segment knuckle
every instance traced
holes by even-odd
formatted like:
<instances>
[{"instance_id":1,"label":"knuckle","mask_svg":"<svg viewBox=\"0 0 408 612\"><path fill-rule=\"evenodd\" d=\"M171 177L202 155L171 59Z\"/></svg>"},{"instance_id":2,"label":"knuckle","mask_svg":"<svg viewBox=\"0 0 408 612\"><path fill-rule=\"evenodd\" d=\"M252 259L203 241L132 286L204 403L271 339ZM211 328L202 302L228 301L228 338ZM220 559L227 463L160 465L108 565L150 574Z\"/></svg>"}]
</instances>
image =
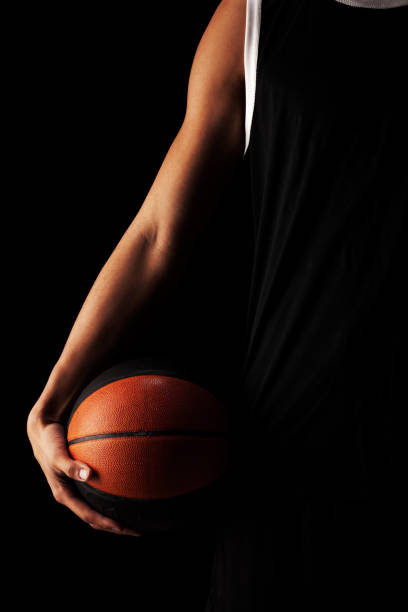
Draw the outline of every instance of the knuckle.
<instances>
[{"instance_id":1,"label":"knuckle","mask_svg":"<svg viewBox=\"0 0 408 612\"><path fill-rule=\"evenodd\" d=\"M61 482L64 480L65 476L64 472L60 469L54 465L51 464L49 467L51 473L55 480L59 481L57 482Z\"/></svg>"},{"instance_id":2,"label":"knuckle","mask_svg":"<svg viewBox=\"0 0 408 612\"><path fill-rule=\"evenodd\" d=\"M91 529L97 530L101 530L103 529L100 525L93 522L90 522L89 525L93 528Z\"/></svg>"},{"instance_id":3,"label":"knuckle","mask_svg":"<svg viewBox=\"0 0 408 612\"><path fill-rule=\"evenodd\" d=\"M62 488L54 488L52 492L53 492L53 496L56 502L62 504L64 499L64 496Z\"/></svg>"},{"instance_id":4,"label":"knuckle","mask_svg":"<svg viewBox=\"0 0 408 612\"><path fill-rule=\"evenodd\" d=\"M75 476L75 466L71 465L70 465L65 468L65 474L70 478L74 478Z\"/></svg>"},{"instance_id":5,"label":"knuckle","mask_svg":"<svg viewBox=\"0 0 408 612\"><path fill-rule=\"evenodd\" d=\"M52 471L53 471L59 476L63 475L64 473L60 465L60 463L57 456L53 454L54 455L49 456L48 459L48 463Z\"/></svg>"},{"instance_id":6,"label":"knuckle","mask_svg":"<svg viewBox=\"0 0 408 612\"><path fill-rule=\"evenodd\" d=\"M53 470L56 474L58 476L63 478L65 477L72 478L74 474L74 470L72 466L68 466L65 464L61 462L60 457L59 459L55 457L54 458L52 462Z\"/></svg>"},{"instance_id":7,"label":"knuckle","mask_svg":"<svg viewBox=\"0 0 408 612\"><path fill-rule=\"evenodd\" d=\"M94 526L95 525L94 518L88 515L85 515L82 517L85 522L92 526Z\"/></svg>"},{"instance_id":8,"label":"knuckle","mask_svg":"<svg viewBox=\"0 0 408 612\"><path fill-rule=\"evenodd\" d=\"M55 470L61 472L65 472L65 458L63 454L60 449L49 449L47 454L49 463L53 466Z\"/></svg>"}]
</instances>

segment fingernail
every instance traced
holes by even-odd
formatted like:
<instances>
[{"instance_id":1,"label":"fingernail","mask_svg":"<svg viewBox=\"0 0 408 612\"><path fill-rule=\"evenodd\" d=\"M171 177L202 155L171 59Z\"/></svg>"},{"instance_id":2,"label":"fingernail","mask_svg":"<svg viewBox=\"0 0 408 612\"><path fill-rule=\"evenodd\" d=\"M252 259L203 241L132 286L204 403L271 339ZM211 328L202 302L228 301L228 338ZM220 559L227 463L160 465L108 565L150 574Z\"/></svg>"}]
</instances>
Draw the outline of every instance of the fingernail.
<instances>
[{"instance_id":1,"label":"fingernail","mask_svg":"<svg viewBox=\"0 0 408 612\"><path fill-rule=\"evenodd\" d=\"M79 471L79 479L82 480L86 480L88 478L89 472L87 469L83 468L82 467Z\"/></svg>"}]
</instances>

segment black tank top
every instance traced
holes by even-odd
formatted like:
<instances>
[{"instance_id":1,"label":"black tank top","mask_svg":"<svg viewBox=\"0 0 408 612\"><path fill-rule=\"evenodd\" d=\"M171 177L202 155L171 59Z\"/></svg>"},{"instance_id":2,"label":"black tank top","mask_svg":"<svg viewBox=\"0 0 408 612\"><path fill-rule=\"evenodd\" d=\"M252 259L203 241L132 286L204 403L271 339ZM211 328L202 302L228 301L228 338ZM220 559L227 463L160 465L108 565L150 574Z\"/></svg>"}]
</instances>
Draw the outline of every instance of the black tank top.
<instances>
[{"instance_id":1,"label":"black tank top","mask_svg":"<svg viewBox=\"0 0 408 612\"><path fill-rule=\"evenodd\" d=\"M251 516L294 506L285 500L364 499L401 495L404 480L403 419L407 405L407 312L408 178L407 155L408 137L406 76L408 5L385 10L354 7L331 0L262 0L254 105L250 138L244 160L249 172L253 228L253 259L237 401L232 417L234 466L231 516L249 511ZM220 530L207 612L269 610L267 593L277 579L277 557L282 551L275 537L275 551L264 548L265 532L250 519L245 524ZM287 532L292 533L288 517Z\"/></svg>"},{"instance_id":2,"label":"black tank top","mask_svg":"<svg viewBox=\"0 0 408 612\"><path fill-rule=\"evenodd\" d=\"M253 224L253 261L240 380L240 407L233 419L240 436L238 453L266 467L269 480L274 475L289 492L325 485L349 495L378 485L382 475L387 482L390 457L383 456L398 419L396 400L404 351L403 329L406 318L407 209L408 178L407 165L407 97L404 74L407 46L408 6L382 10L351 7L332 0L263 0L258 56L255 100L249 144L245 157L249 167Z\"/></svg>"}]
</instances>

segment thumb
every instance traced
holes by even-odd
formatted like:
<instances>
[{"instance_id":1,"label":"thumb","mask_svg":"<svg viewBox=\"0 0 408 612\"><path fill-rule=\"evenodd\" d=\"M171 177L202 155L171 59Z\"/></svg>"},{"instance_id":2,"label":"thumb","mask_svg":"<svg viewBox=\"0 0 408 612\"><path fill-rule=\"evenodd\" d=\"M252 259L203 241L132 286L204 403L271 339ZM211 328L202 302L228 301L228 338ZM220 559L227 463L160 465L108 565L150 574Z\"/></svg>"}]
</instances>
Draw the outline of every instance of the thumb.
<instances>
[{"instance_id":1,"label":"thumb","mask_svg":"<svg viewBox=\"0 0 408 612\"><path fill-rule=\"evenodd\" d=\"M82 482L86 482L90 477L92 472L90 467L86 464L82 462L74 460L69 457L62 456L59 460L57 467L68 477Z\"/></svg>"}]
</instances>

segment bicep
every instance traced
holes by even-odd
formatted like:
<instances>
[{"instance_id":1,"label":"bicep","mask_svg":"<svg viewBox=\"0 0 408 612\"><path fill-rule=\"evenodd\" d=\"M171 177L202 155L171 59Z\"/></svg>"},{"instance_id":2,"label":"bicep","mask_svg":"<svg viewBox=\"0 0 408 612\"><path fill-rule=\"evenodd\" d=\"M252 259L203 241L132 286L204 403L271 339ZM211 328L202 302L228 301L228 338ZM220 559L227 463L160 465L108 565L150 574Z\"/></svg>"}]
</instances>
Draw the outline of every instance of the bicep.
<instances>
[{"instance_id":1,"label":"bicep","mask_svg":"<svg viewBox=\"0 0 408 612\"><path fill-rule=\"evenodd\" d=\"M238 140L243 137L245 98L244 53L246 11L246 0L222 0L215 11L198 45L192 64L188 84L185 120L190 126L200 126L205 125L208 131L230 130L232 139L238 131Z\"/></svg>"}]
</instances>

